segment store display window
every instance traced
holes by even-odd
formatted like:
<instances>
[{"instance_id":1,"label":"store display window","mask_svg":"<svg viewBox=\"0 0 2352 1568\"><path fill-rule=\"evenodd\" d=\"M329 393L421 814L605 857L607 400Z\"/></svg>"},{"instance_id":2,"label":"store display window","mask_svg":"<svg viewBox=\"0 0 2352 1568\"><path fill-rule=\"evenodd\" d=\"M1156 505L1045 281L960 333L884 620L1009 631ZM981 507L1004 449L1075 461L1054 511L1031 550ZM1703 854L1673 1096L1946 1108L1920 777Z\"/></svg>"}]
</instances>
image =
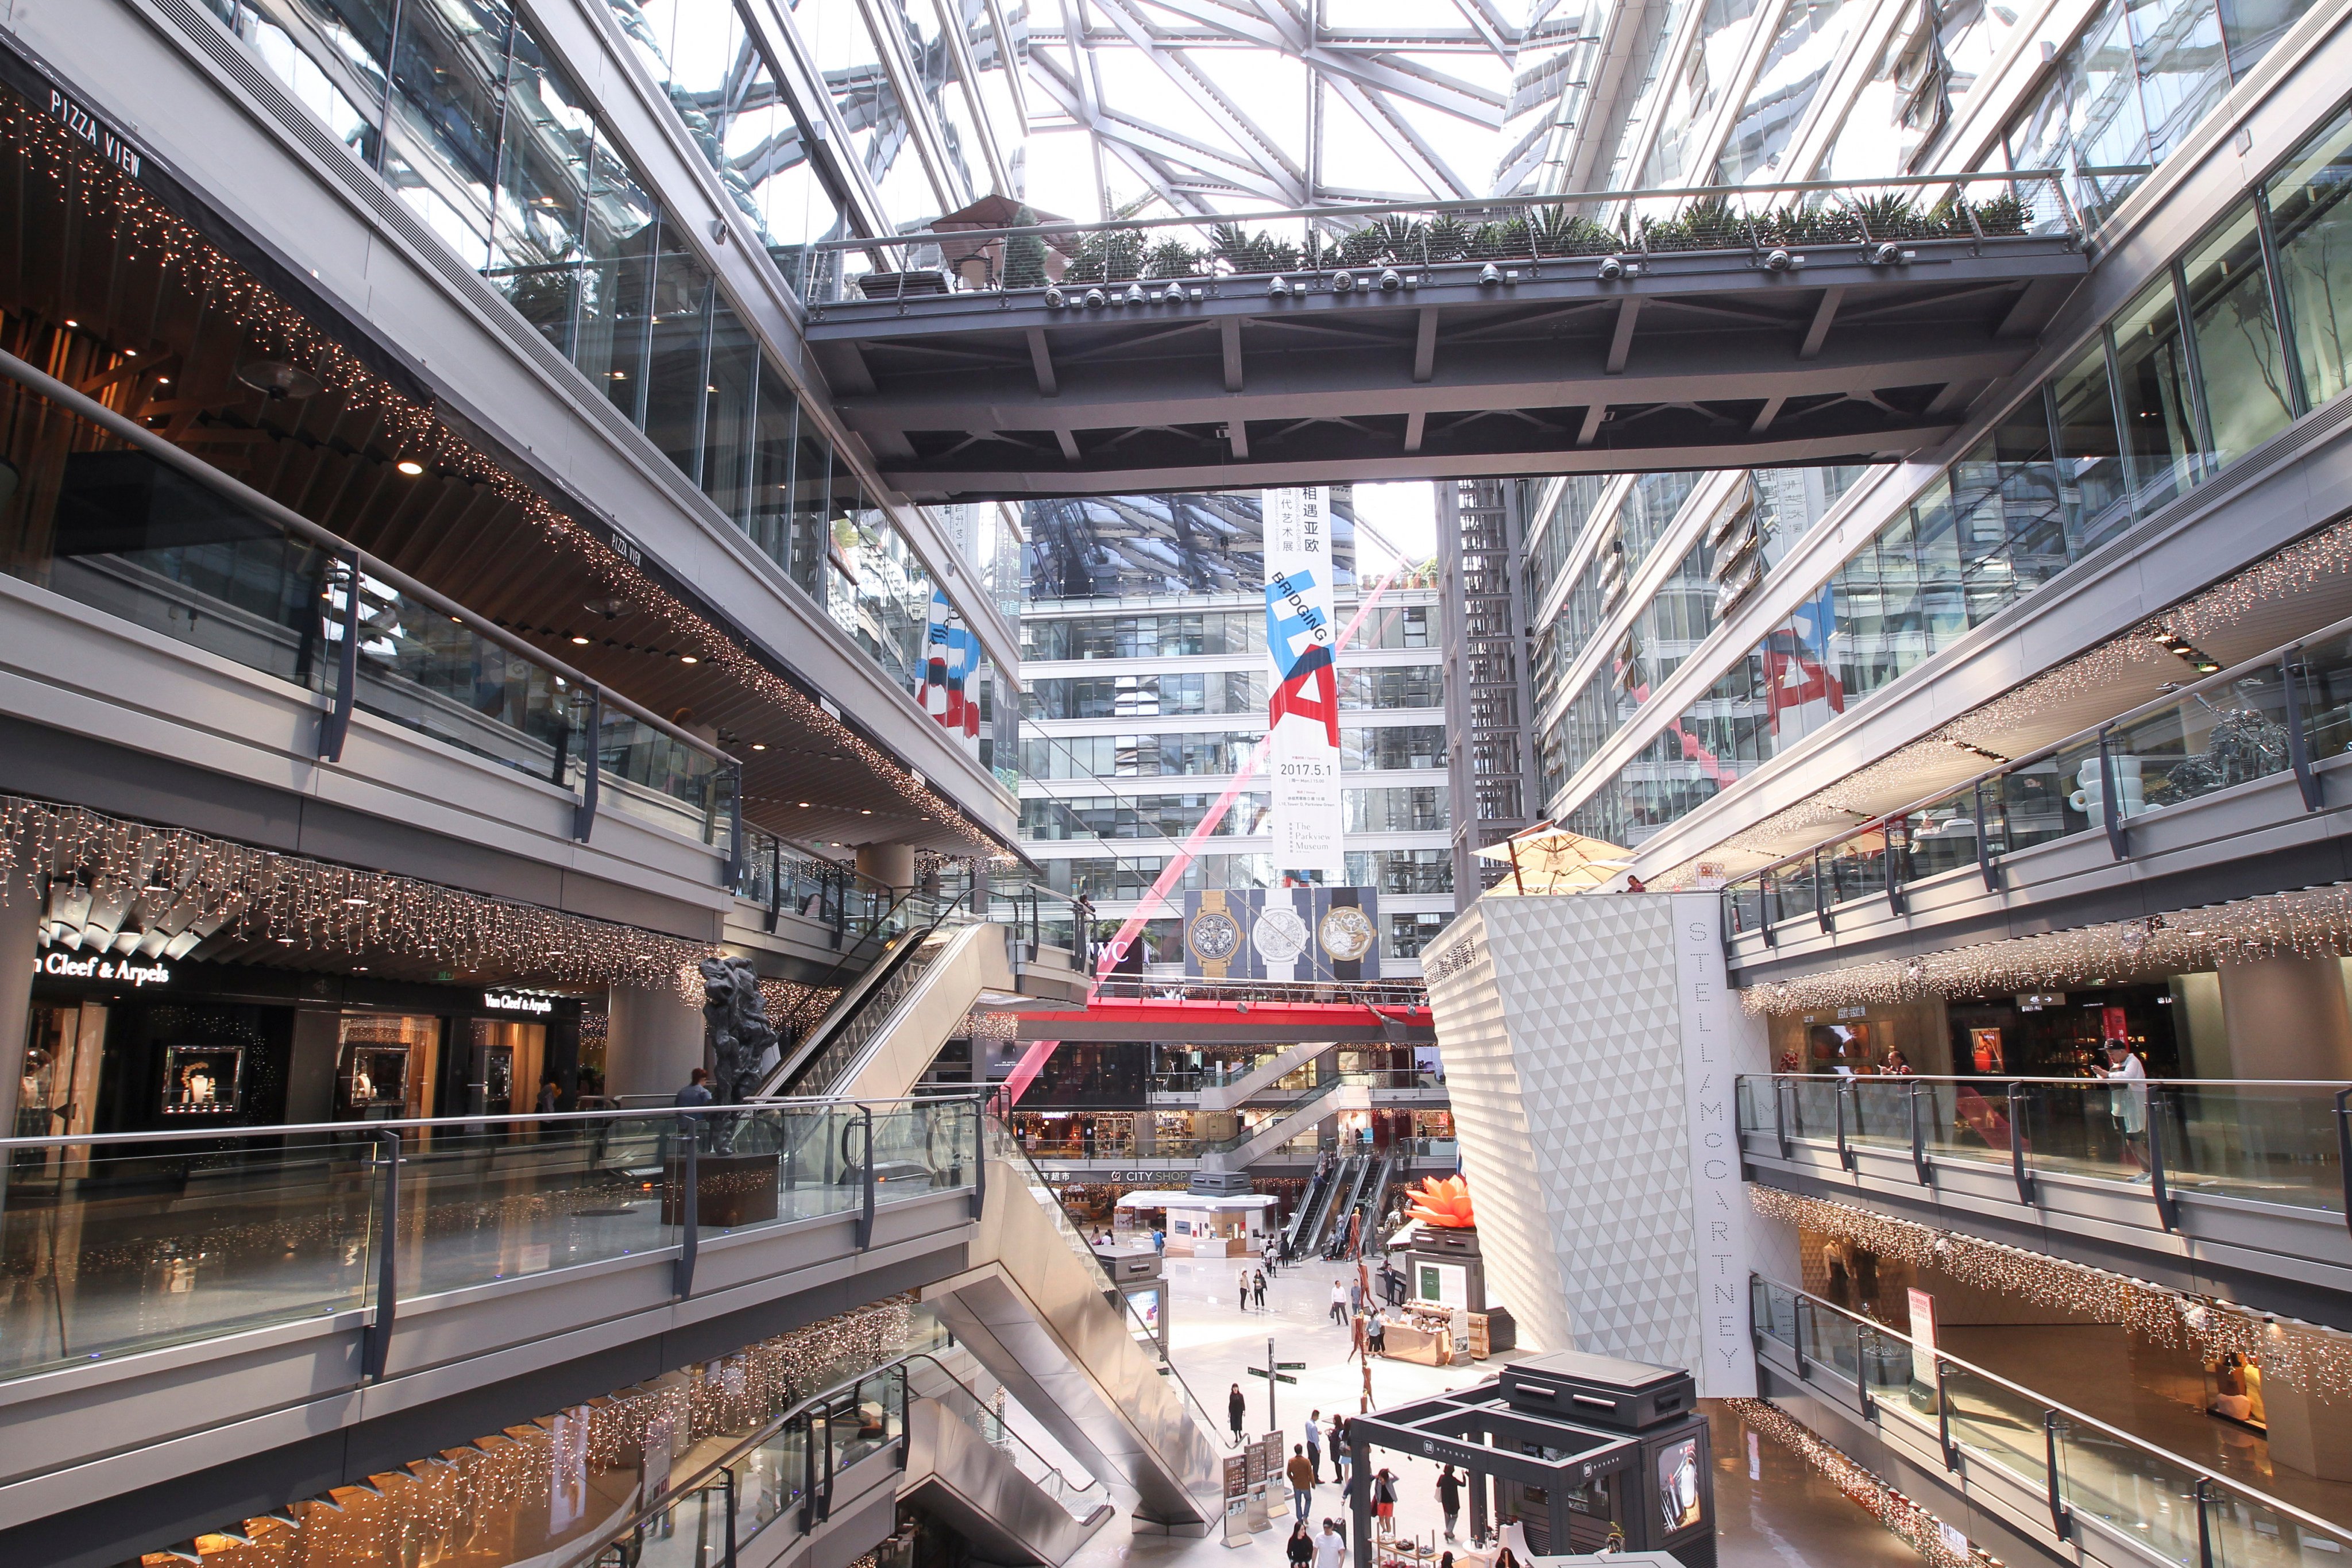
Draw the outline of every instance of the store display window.
<instances>
[{"instance_id":1,"label":"store display window","mask_svg":"<svg viewBox=\"0 0 2352 1568\"><path fill-rule=\"evenodd\" d=\"M439 1018L428 1016L349 1014L340 1018L335 1099L336 1120L395 1120L423 1117L431 1102L431 1081L436 1064L441 1026Z\"/></svg>"},{"instance_id":2,"label":"store display window","mask_svg":"<svg viewBox=\"0 0 2352 1568\"><path fill-rule=\"evenodd\" d=\"M247 1051L241 1044L183 1043L164 1046L161 1112L167 1118L233 1114L241 1108Z\"/></svg>"},{"instance_id":3,"label":"store display window","mask_svg":"<svg viewBox=\"0 0 2352 1568\"><path fill-rule=\"evenodd\" d=\"M2260 1432L2267 1433L2262 1367L2258 1353L2231 1351L2205 1357L2207 1407L2209 1414Z\"/></svg>"}]
</instances>

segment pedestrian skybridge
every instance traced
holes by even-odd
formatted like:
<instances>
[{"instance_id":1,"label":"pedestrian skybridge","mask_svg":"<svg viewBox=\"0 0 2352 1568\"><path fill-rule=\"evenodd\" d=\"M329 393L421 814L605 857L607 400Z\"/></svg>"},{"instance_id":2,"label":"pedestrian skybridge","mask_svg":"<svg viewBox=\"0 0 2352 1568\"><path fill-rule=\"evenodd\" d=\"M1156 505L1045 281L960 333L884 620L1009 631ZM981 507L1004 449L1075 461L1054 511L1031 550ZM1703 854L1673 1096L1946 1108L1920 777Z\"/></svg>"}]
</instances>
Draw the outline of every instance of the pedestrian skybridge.
<instances>
[{"instance_id":1,"label":"pedestrian skybridge","mask_svg":"<svg viewBox=\"0 0 2352 1568\"><path fill-rule=\"evenodd\" d=\"M1934 447L1952 432L1987 385L2025 363L2042 328L2088 271L2081 226L2053 177L2012 174L1643 193L987 229L825 243L807 334L831 381L840 415L871 447L889 483L921 500L957 500L1349 480L1881 460Z\"/></svg>"}]
</instances>

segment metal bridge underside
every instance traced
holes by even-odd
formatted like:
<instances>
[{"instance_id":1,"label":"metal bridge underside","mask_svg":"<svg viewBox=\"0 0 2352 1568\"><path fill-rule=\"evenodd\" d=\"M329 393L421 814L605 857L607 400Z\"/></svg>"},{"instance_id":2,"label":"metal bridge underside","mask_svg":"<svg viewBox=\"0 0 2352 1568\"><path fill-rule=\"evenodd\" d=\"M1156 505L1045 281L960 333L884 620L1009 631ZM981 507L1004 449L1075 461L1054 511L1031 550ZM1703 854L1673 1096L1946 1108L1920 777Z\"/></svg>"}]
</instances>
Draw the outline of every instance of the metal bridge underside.
<instances>
[{"instance_id":1,"label":"metal bridge underside","mask_svg":"<svg viewBox=\"0 0 2352 1568\"><path fill-rule=\"evenodd\" d=\"M1366 273L1345 293L1312 274L1278 299L1257 279L1193 280L1181 301L1165 301L1166 282L1144 282L1150 302L1084 305L1082 286L1052 310L1041 290L979 291L823 305L807 333L830 377L841 416L867 443L888 482L915 498L940 501L1232 488L1255 485L1887 460L1935 447L1956 429L1984 389L2026 362L2041 329L2088 270L2069 237L1916 241L1904 264L1876 267L1853 246L1816 248L1786 271L1745 253L1647 257L1639 276L1604 281L1592 257L1526 264L1490 284L1470 265L1421 268L1386 292Z\"/></svg>"}]
</instances>

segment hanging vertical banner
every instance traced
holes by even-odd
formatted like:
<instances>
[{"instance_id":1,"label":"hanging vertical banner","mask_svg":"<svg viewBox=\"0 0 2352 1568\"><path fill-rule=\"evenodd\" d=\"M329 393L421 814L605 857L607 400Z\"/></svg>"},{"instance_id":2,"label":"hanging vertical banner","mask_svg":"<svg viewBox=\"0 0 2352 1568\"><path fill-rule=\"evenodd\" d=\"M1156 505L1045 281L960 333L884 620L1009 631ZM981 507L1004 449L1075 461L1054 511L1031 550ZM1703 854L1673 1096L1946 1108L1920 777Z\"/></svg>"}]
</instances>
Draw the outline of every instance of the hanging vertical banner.
<instances>
[{"instance_id":1,"label":"hanging vertical banner","mask_svg":"<svg viewBox=\"0 0 2352 1568\"><path fill-rule=\"evenodd\" d=\"M1333 564L1329 539L1327 488L1266 489L1262 494L1268 657L1273 667L1269 711L1273 861L1276 871L1287 879L1338 884L1345 882L1335 649L1338 638L1332 616Z\"/></svg>"},{"instance_id":2,"label":"hanging vertical banner","mask_svg":"<svg viewBox=\"0 0 2352 1568\"><path fill-rule=\"evenodd\" d=\"M935 585L927 626L922 676L917 690L917 700L938 724L961 736L966 751L976 755L979 750L980 708L977 677L981 653L977 636L961 624L960 616L941 590Z\"/></svg>"}]
</instances>

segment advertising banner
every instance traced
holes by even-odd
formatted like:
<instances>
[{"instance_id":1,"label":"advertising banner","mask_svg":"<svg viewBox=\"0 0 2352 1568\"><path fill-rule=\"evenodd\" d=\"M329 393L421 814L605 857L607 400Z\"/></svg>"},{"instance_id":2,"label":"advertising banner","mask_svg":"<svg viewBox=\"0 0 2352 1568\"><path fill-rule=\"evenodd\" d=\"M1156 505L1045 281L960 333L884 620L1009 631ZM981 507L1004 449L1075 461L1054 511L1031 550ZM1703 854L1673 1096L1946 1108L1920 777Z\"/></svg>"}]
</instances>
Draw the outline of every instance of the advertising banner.
<instances>
[{"instance_id":1,"label":"advertising banner","mask_svg":"<svg viewBox=\"0 0 2352 1568\"><path fill-rule=\"evenodd\" d=\"M1336 668L1337 629L1332 612L1333 568L1326 488L1264 490L1263 514L1268 655L1271 666L1269 713L1272 857L1276 872L1289 879L1334 885L1345 880Z\"/></svg>"},{"instance_id":2,"label":"advertising banner","mask_svg":"<svg viewBox=\"0 0 2352 1568\"><path fill-rule=\"evenodd\" d=\"M1381 977L1381 948L1377 889L1347 887L1297 887L1264 889L1213 889L1186 893L1183 934L1185 973L1189 978L1353 982Z\"/></svg>"}]
</instances>

